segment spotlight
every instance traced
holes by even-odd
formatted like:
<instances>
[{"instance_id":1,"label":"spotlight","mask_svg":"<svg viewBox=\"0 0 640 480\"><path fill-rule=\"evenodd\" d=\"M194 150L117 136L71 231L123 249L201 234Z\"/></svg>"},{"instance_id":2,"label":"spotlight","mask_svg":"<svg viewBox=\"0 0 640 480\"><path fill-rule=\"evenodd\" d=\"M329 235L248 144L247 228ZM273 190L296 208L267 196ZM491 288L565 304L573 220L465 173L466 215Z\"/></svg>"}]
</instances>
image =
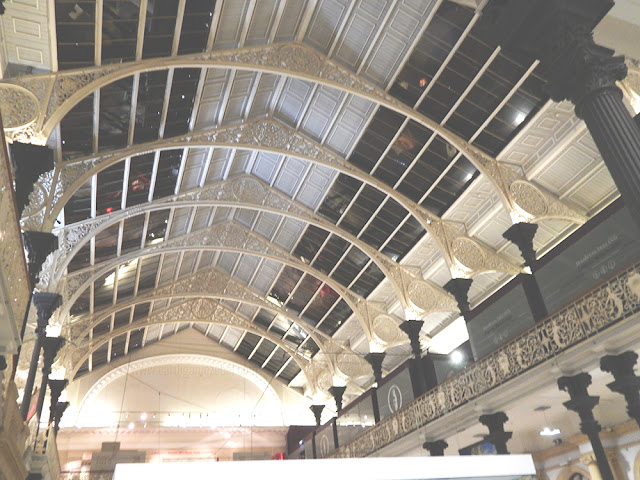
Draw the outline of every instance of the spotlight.
<instances>
[{"instance_id":1,"label":"spotlight","mask_svg":"<svg viewBox=\"0 0 640 480\"><path fill-rule=\"evenodd\" d=\"M451 362L457 365L461 364L464 360L464 356L463 353L458 350L453 350L455 351L451 352L450 357Z\"/></svg>"}]
</instances>

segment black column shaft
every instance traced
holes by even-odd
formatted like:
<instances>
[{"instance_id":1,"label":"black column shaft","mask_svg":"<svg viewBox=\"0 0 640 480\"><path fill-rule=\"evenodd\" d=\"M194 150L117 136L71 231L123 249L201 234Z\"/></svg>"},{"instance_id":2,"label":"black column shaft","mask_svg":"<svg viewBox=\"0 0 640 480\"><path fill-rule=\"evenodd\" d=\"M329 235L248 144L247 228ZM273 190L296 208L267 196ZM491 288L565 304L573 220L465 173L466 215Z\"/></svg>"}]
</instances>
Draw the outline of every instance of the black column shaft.
<instances>
[{"instance_id":1,"label":"black column shaft","mask_svg":"<svg viewBox=\"0 0 640 480\"><path fill-rule=\"evenodd\" d=\"M584 120L625 203L632 212L640 212L640 129L624 105L622 99L622 92L616 85L596 92L585 98L576 108L576 113ZM633 215L639 223L638 215Z\"/></svg>"},{"instance_id":2,"label":"black column shaft","mask_svg":"<svg viewBox=\"0 0 640 480\"><path fill-rule=\"evenodd\" d=\"M578 413L580 420L580 428L581 432L587 435L590 441L603 480L613 480L613 475L603 446L599 434L601 427L594 417L593 409L599 402L599 397L588 395L587 388L591 383L591 376L586 373L581 373L573 376L565 376L558 379L558 386L560 390L567 391L570 397L569 401L564 402L564 406L568 409Z\"/></svg>"},{"instance_id":3,"label":"black column shaft","mask_svg":"<svg viewBox=\"0 0 640 480\"><path fill-rule=\"evenodd\" d=\"M20 409L22 419L26 421L28 414L31 401L40 354L45 333L44 329L36 328L34 336L34 345L30 362L28 374L25 385L23 397Z\"/></svg>"}]
</instances>

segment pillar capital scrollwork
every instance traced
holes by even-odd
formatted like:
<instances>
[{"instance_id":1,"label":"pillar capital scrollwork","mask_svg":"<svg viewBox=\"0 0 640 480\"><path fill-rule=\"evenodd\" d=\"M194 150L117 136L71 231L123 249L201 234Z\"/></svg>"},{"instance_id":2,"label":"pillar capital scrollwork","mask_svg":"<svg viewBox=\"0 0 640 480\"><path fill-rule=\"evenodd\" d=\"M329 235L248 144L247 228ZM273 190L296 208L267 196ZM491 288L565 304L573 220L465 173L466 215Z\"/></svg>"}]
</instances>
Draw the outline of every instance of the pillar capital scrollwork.
<instances>
[{"instance_id":1,"label":"pillar capital scrollwork","mask_svg":"<svg viewBox=\"0 0 640 480\"><path fill-rule=\"evenodd\" d=\"M553 100L559 102L565 100L569 100L576 105L576 114L582 118L582 105L584 100L595 94L607 89L622 97L622 92L616 84L627 76L627 67L623 56L614 56L614 50L599 45L594 42L592 32L581 26L561 26L567 30L556 36L560 38L556 46L563 53L550 73L550 81L547 86L549 92Z\"/></svg>"}]
</instances>

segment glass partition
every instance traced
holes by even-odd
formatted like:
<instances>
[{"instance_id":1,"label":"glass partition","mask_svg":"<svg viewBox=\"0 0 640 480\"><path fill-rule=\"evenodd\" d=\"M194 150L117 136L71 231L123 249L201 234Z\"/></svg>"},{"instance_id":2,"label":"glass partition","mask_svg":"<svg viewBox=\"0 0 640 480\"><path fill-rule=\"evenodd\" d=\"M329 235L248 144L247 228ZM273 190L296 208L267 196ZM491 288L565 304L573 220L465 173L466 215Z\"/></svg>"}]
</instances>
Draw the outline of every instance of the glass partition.
<instances>
[{"instance_id":1,"label":"glass partition","mask_svg":"<svg viewBox=\"0 0 640 480\"><path fill-rule=\"evenodd\" d=\"M478 359L494 350L535 323L522 285L518 285L489 306L467 323L469 338L474 358Z\"/></svg>"},{"instance_id":2,"label":"glass partition","mask_svg":"<svg viewBox=\"0 0 640 480\"><path fill-rule=\"evenodd\" d=\"M374 417L373 404L370 391L363 395L357 402L351 405L346 409L342 411L340 416L336 419L337 425L338 439L339 445L345 445L351 441L361 432L367 427L374 425Z\"/></svg>"},{"instance_id":3,"label":"glass partition","mask_svg":"<svg viewBox=\"0 0 640 480\"><path fill-rule=\"evenodd\" d=\"M640 256L640 231L627 208L622 208L608 217L582 238L578 240L537 272L536 276L549 313L556 311L597 285L615 273L636 261Z\"/></svg>"}]
</instances>

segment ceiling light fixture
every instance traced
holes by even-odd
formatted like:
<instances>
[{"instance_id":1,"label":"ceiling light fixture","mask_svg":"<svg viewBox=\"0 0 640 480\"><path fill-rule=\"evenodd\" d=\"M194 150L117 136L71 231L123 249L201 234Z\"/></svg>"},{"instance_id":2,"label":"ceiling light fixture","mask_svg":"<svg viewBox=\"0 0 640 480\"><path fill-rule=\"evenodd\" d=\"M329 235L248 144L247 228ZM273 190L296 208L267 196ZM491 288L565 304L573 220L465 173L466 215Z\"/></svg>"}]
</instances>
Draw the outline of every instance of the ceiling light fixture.
<instances>
[{"instance_id":1,"label":"ceiling light fixture","mask_svg":"<svg viewBox=\"0 0 640 480\"><path fill-rule=\"evenodd\" d=\"M545 426L543 430L539 431L539 436L558 436L561 432L559 428L553 427ZM549 425L546 415L546 411L550 409L550 407L545 405L541 405L533 410L537 412L542 412L544 419L544 424Z\"/></svg>"},{"instance_id":2,"label":"ceiling light fixture","mask_svg":"<svg viewBox=\"0 0 640 480\"><path fill-rule=\"evenodd\" d=\"M451 352L450 357L451 362L457 365L461 364L464 360L464 355L461 351L457 350L453 350L455 351Z\"/></svg>"}]
</instances>

